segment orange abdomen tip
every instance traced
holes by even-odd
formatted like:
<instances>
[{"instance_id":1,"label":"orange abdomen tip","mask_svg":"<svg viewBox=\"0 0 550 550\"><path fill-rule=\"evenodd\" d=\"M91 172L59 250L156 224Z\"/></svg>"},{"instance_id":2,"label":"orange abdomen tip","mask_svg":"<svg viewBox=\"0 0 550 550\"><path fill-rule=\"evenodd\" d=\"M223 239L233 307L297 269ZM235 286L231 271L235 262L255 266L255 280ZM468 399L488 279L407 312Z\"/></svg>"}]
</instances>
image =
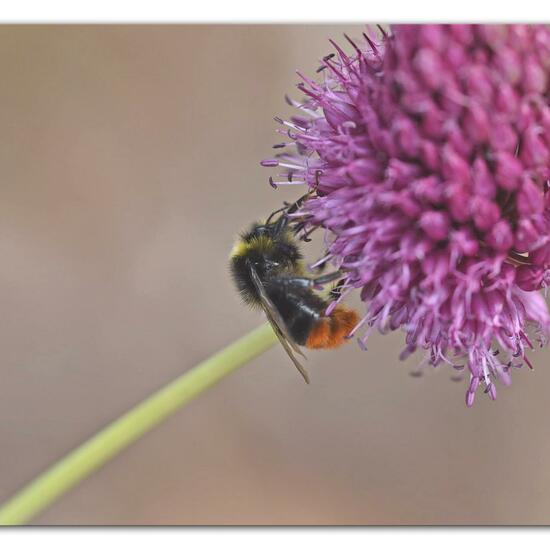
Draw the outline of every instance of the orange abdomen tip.
<instances>
[{"instance_id":1,"label":"orange abdomen tip","mask_svg":"<svg viewBox=\"0 0 550 550\"><path fill-rule=\"evenodd\" d=\"M351 331L359 321L359 316L354 310L348 309L342 306L336 306L330 316L320 318L311 331L306 342L306 347L313 349L326 349L335 348L343 344Z\"/></svg>"}]
</instances>

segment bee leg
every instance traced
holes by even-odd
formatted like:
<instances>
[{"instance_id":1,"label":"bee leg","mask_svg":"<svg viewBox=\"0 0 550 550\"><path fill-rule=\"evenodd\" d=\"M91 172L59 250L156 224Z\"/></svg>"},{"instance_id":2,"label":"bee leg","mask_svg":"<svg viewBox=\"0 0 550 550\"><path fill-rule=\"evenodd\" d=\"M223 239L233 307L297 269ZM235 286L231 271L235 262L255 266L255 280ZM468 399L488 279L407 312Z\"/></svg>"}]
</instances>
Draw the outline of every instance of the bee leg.
<instances>
[{"instance_id":1,"label":"bee leg","mask_svg":"<svg viewBox=\"0 0 550 550\"><path fill-rule=\"evenodd\" d=\"M274 225L274 234L279 235L283 232L290 222L291 218L287 215L296 212L309 194L308 194L301 197L294 203L291 206L281 209L283 212L277 220Z\"/></svg>"},{"instance_id":2,"label":"bee leg","mask_svg":"<svg viewBox=\"0 0 550 550\"><path fill-rule=\"evenodd\" d=\"M285 212L280 218L285 218L287 214L292 214L299 210L305 201L315 193L319 184L319 178L322 172L323 171L317 170L315 174L316 181L316 185L306 193L300 197L292 204L285 202L283 207L273 212L268 218L265 225L268 225L274 215L280 212ZM282 220L279 218L278 222Z\"/></svg>"},{"instance_id":3,"label":"bee leg","mask_svg":"<svg viewBox=\"0 0 550 550\"><path fill-rule=\"evenodd\" d=\"M313 286L322 286L326 284L342 277L342 273L339 271L335 271L337 272L330 273L316 278L311 280Z\"/></svg>"},{"instance_id":4,"label":"bee leg","mask_svg":"<svg viewBox=\"0 0 550 550\"><path fill-rule=\"evenodd\" d=\"M285 277L284 280L287 284L294 284L299 285L305 287L311 287L324 286L324 285L342 277L342 273L338 271L319 277L315 278L299 277Z\"/></svg>"},{"instance_id":5,"label":"bee leg","mask_svg":"<svg viewBox=\"0 0 550 550\"><path fill-rule=\"evenodd\" d=\"M322 172L323 171L317 170L315 174L316 180L316 185L306 193L299 198L293 205L288 208L286 214L292 214L301 208L304 202L314 194L317 190L319 183L319 178ZM309 235L319 227L315 227L312 229L306 231L307 216L305 219L306 221L302 220L296 222L294 228L294 234L298 235L299 232L303 230L303 235L299 238L305 242L310 242Z\"/></svg>"},{"instance_id":6,"label":"bee leg","mask_svg":"<svg viewBox=\"0 0 550 550\"><path fill-rule=\"evenodd\" d=\"M300 197L287 209L287 214L291 214L297 211L303 204L312 194L313 190L311 190L306 193Z\"/></svg>"},{"instance_id":7,"label":"bee leg","mask_svg":"<svg viewBox=\"0 0 550 550\"><path fill-rule=\"evenodd\" d=\"M272 218L277 214L284 211L288 210L291 204L287 202L283 202L284 206L272 212L267 219L265 223L265 225L269 225Z\"/></svg>"},{"instance_id":8,"label":"bee leg","mask_svg":"<svg viewBox=\"0 0 550 550\"><path fill-rule=\"evenodd\" d=\"M281 234L284 231L288 224L290 220L286 212L284 212L275 223L274 228L274 235L277 236Z\"/></svg>"}]
</instances>

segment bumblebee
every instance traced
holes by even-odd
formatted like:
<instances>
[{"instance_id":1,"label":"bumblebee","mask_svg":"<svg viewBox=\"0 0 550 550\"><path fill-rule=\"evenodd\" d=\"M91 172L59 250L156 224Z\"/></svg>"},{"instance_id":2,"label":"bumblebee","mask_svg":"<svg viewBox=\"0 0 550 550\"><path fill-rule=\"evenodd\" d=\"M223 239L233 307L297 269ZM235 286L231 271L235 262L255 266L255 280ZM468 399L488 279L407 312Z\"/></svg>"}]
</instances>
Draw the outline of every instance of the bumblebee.
<instances>
[{"instance_id":1,"label":"bumblebee","mask_svg":"<svg viewBox=\"0 0 550 550\"><path fill-rule=\"evenodd\" d=\"M293 226L289 215L297 211L310 194L306 194L293 204L273 212L264 223L256 223L236 241L230 256L230 270L237 288L246 304L254 308L263 309L283 347L306 382L309 383L308 375L296 356L305 357L299 346L315 349L335 348L341 345L359 320L359 315L353 310L338 304L327 316L326 311L330 301L319 294L316 290L342 277L341 271L315 277L307 277L297 235L299 223ZM338 293L332 293L333 299Z\"/></svg>"}]
</instances>

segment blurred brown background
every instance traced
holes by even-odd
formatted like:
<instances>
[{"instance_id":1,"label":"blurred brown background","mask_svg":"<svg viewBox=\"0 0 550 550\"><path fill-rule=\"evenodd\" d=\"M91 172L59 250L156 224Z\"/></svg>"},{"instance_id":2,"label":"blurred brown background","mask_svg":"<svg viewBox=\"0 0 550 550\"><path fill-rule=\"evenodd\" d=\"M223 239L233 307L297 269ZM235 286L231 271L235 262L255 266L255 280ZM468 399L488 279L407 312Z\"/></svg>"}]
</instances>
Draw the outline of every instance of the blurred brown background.
<instances>
[{"instance_id":1,"label":"blurred brown background","mask_svg":"<svg viewBox=\"0 0 550 550\"><path fill-rule=\"evenodd\" d=\"M235 234L251 221L299 194L302 189L272 190L266 181L270 171L258 165L278 140L272 116L289 112L282 95L294 91L297 67L311 75L329 49L328 37L342 40L342 31L358 37L362 27L296 26L5 26L0 28L0 312L0 502L61 456L156 389L262 321L240 305L227 274L227 256ZM307 388L280 348L274 349L217 386L114 460L34 521L39 524L380 524L547 523L550 516L549 352L536 354L536 372L516 371L512 388L500 388L496 403L480 394L472 411L464 406L465 383L450 382L451 372L444 368L417 380L407 374L421 358L397 361L403 335L374 335L365 354L352 344L340 351L309 354L308 368L314 382Z\"/></svg>"}]
</instances>

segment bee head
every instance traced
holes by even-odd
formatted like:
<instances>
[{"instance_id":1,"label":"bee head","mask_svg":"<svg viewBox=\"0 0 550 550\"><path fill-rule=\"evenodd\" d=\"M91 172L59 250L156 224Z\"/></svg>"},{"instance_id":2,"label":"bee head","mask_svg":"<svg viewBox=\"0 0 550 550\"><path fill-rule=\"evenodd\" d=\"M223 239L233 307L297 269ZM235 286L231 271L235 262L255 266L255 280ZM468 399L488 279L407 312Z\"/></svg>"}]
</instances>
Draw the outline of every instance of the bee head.
<instances>
[{"instance_id":1,"label":"bee head","mask_svg":"<svg viewBox=\"0 0 550 550\"><path fill-rule=\"evenodd\" d=\"M291 231L287 229L280 231L272 224L261 224L257 223L247 232L243 234L234 247L231 256L234 261L243 262L255 269L260 277L268 277L274 273L294 267L302 257Z\"/></svg>"}]
</instances>

